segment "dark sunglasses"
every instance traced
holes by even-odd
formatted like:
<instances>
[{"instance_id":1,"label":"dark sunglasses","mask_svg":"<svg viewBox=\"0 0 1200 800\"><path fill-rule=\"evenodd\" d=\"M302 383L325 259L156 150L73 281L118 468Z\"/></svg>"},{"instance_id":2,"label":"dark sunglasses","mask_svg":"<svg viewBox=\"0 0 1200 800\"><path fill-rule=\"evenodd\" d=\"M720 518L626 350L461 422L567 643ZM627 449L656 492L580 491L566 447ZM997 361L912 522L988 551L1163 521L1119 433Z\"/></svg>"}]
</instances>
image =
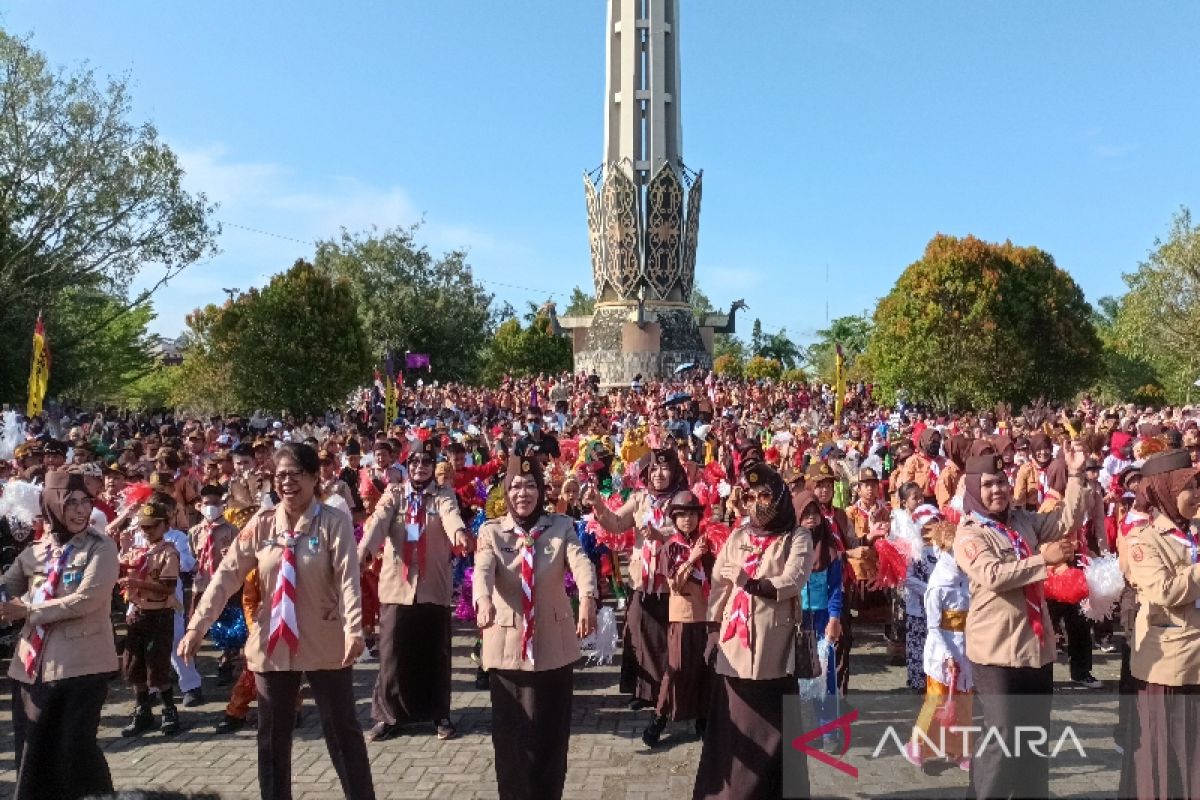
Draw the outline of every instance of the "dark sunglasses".
<instances>
[{"instance_id":1,"label":"dark sunglasses","mask_svg":"<svg viewBox=\"0 0 1200 800\"><path fill-rule=\"evenodd\" d=\"M424 456L413 456L409 459L409 463L415 465L432 465L436 462L432 457Z\"/></svg>"}]
</instances>

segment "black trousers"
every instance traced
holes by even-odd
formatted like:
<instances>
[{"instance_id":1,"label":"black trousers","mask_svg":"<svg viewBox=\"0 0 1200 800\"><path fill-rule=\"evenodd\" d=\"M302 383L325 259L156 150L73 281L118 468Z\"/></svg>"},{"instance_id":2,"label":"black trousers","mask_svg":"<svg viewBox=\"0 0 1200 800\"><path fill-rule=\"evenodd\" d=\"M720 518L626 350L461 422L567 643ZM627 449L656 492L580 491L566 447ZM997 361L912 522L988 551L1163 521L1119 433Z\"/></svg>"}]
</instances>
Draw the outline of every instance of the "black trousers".
<instances>
[{"instance_id":1,"label":"black trousers","mask_svg":"<svg viewBox=\"0 0 1200 800\"><path fill-rule=\"evenodd\" d=\"M1082 613L1078 605L1052 601L1048 601L1049 612L1056 627L1061 626L1067 641L1067 650L1072 680L1079 680L1088 676L1092 671L1093 663L1091 623Z\"/></svg>"},{"instance_id":2,"label":"black trousers","mask_svg":"<svg viewBox=\"0 0 1200 800\"><path fill-rule=\"evenodd\" d=\"M296 714L297 700L302 678L307 679L319 712L324 738L345 797L351 800L374 800L375 796L365 741L355 714L352 668L305 672L291 671L255 673L258 704L258 766L260 789L263 800L291 800L292 743Z\"/></svg>"},{"instance_id":3,"label":"black trousers","mask_svg":"<svg viewBox=\"0 0 1200 800\"><path fill-rule=\"evenodd\" d=\"M557 669L545 671L491 670L489 674L492 709L492 736L499 796L501 800L560 800L566 778L573 696L573 667L568 665Z\"/></svg>"},{"instance_id":4,"label":"black trousers","mask_svg":"<svg viewBox=\"0 0 1200 800\"><path fill-rule=\"evenodd\" d=\"M108 693L109 674L98 674L28 685L13 682L12 711L15 740L16 783L13 800L76 800L84 796L108 794L114 790L111 775L104 754L96 742L102 709Z\"/></svg>"},{"instance_id":5,"label":"black trousers","mask_svg":"<svg viewBox=\"0 0 1200 800\"><path fill-rule=\"evenodd\" d=\"M1021 727L1037 727L1046 732L1050 723L1053 676L1051 663L1041 667L1001 667L971 663L977 701L982 711L984 732L980 736L988 738L993 728L1007 745L1010 756L993 740L971 760L969 796L979 798L1042 798L1049 797L1049 760L1044 756L1039 756L1027 745L1031 735L1025 732L1018 748L1016 728Z\"/></svg>"},{"instance_id":6,"label":"black trousers","mask_svg":"<svg viewBox=\"0 0 1200 800\"><path fill-rule=\"evenodd\" d=\"M449 607L426 603L410 605L383 603L380 612L379 650L380 664L372 700L372 719L392 725L405 722L440 721L449 717L451 702L451 611Z\"/></svg>"}]
</instances>

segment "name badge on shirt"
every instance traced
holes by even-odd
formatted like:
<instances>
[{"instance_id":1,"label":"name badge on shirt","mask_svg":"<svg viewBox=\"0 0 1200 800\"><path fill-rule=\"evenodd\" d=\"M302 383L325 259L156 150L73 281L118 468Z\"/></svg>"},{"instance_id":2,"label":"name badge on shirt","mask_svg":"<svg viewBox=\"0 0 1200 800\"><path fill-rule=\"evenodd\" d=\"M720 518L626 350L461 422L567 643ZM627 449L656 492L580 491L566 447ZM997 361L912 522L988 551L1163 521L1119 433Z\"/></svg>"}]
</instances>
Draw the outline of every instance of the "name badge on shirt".
<instances>
[{"instance_id":1,"label":"name badge on shirt","mask_svg":"<svg viewBox=\"0 0 1200 800\"><path fill-rule=\"evenodd\" d=\"M506 546L501 548L501 551L505 553L513 553L517 552L515 547L510 547Z\"/></svg>"},{"instance_id":2,"label":"name badge on shirt","mask_svg":"<svg viewBox=\"0 0 1200 800\"><path fill-rule=\"evenodd\" d=\"M406 540L409 542L415 542L419 540L421 535L421 528L419 525L412 523L405 523L406 535Z\"/></svg>"},{"instance_id":3,"label":"name badge on shirt","mask_svg":"<svg viewBox=\"0 0 1200 800\"><path fill-rule=\"evenodd\" d=\"M742 551L749 552L753 552L754 548L749 545L743 544L738 548Z\"/></svg>"}]
</instances>

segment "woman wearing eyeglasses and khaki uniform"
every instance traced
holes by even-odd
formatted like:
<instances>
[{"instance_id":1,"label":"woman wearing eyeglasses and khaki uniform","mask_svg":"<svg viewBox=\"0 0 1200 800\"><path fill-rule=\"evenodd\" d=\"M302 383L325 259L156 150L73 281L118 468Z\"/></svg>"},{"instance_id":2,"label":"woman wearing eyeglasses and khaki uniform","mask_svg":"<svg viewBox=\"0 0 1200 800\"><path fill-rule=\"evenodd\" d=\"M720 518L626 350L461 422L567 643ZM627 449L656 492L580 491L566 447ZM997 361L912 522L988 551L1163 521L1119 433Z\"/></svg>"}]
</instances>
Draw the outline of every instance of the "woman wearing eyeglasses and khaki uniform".
<instances>
[{"instance_id":1,"label":"woman wearing eyeglasses and khaki uniform","mask_svg":"<svg viewBox=\"0 0 1200 800\"><path fill-rule=\"evenodd\" d=\"M318 451L305 444L285 444L276 452L274 480L282 501L276 508L256 512L230 548L200 600L178 649L183 660L192 661L204 635L251 571L256 569L258 594L263 598L245 648L247 667L254 673L258 698L258 751L260 791L264 800L290 800L292 740L300 681L308 681L320 715L323 734L344 795L351 800L374 800L375 796L365 742L355 714L352 666L363 651L359 568L351 519L344 513L321 504L314 495L319 479Z\"/></svg>"},{"instance_id":2,"label":"woman wearing eyeglasses and khaki uniform","mask_svg":"<svg viewBox=\"0 0 1200 800\"><path fill-rule=\"evenodd\" d=\"M561 798L566 774L572 710L573 666L581 657L578 639L590 635L596 625L595 568L580 545L572 518L545 512L545 485L539 462L532 456L510 458L504 482L508 512L504 518L487 522L479 529L472 594L478 623L483 632L482 662L490 677L495 765L500 800L555 800ZM577 623L564 587L564 571L569 568L581 593Z\"/></svg>"}]
</instances>

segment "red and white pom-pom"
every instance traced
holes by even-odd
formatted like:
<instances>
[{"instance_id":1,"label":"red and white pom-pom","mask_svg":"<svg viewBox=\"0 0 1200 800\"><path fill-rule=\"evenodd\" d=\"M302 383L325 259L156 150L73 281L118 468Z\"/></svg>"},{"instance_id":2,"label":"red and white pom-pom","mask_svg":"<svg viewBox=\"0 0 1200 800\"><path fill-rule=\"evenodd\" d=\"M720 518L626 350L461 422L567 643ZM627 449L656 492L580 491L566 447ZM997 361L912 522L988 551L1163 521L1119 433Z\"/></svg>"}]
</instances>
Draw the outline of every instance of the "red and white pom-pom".
<instances>
[{"instance_id":1,"label":"red and white pom-pom","mask_svg":"<svg viewBox=\"0 0 1200 800\"><path fill-rule=\"evenodd\" d=\"M706 465L702 473L703 478L708 485L715 486L728 478L724 468L718 461L713 461Z\"/></svg>"},{"instance_id":2,"label":"red and white pom-pom","mask_svg":"<svg viewBox=\"0 0 1200 800\"><path fill-rule=\"evenodd\" d=\"M1100 622L1110 616L1125 587L1125 579L1120 569L1116 555L1109 554L1102 557L1089 559L1082 570L1086 579L1089 593L1087 602L1082 605L1083 614L1093 621Z\"/></svg>"},{"instance_id":3,"label":"red and white pom-pom","mask_svg":"<svg viewBox=\"0 0 1200 800\"><path fill-rule=\"evenodd\" d=\"M878 556L878 571L871 585L874 589L893 588L904 583L907 573L908 561L892 542L885 538L880 538L873 543L873 547Z\"/></svg>"},{"instance_id":4,"label":"red and white pom-pom","mask_svg":"<svg viewBox=\"0 0 1200 800\"><path fill-rule=\"evenodd\" d=\"M705 537L709 540L710 546L710 553L715 556L721 551L731 532L729 526L720 522L709 522L704 528L703 532Z\"/></svg>"},{"instance_id":5,"label":"red and white pom-pom","mask_svg":"<svg viewBox=\"0 0 1200 800\"><path fill-rule=\"evenodd\" d=\"M1047 599L1069 604L1078 604L1088 596L1088 584L1082 569L1071 567L1064 570L1050 570L1045 581L1045 591Z\"/></svg>"}]
</instances>

